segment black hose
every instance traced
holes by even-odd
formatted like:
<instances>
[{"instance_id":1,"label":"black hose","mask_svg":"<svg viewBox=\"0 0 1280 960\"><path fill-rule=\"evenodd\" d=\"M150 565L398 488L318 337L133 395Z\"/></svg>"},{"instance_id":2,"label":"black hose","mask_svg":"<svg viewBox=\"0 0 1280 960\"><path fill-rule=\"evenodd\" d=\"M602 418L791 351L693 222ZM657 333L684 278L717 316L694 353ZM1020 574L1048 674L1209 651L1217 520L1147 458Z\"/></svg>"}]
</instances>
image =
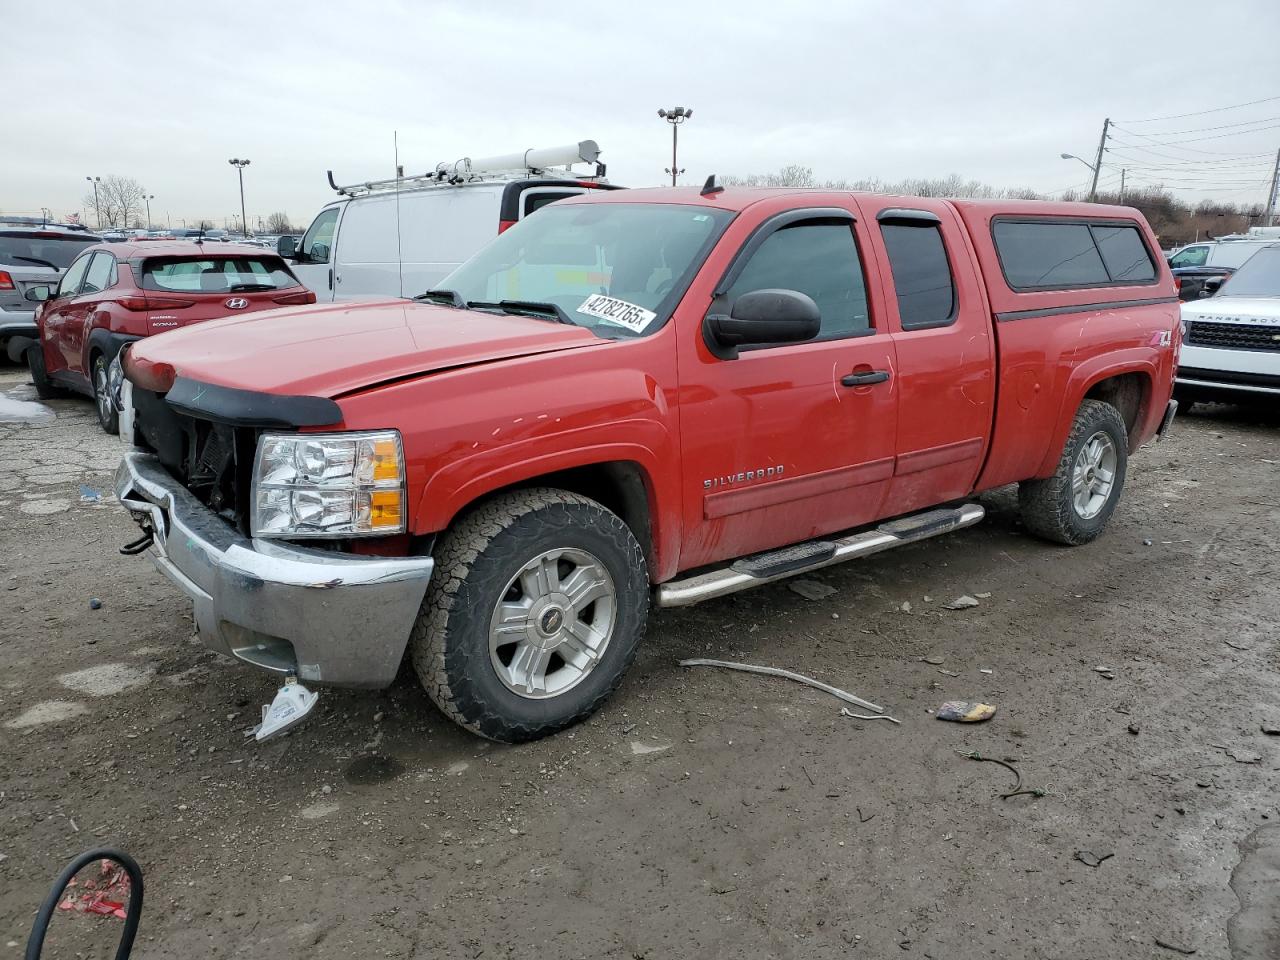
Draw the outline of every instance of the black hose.
<instances>
[{"instance_id":1,"label":"black hose","mask_svg":"<svg viewBox=\"0 0 1280 960\"><path fill-rule=\"evenodd\" d=\"M124 852L110 849L98 849L82 853L69 863L59 876L36 916L25 952L25 960L40 960L45 937L54 912L63 893L77 873L87 865L100 860L107 860L119 864L124 870L130 881L130 893L125 920L116 954L116 960L126 960L130 956L140 919L143 903L143 877L141 869L133 858Z\"/></svg>"}]
</instances>

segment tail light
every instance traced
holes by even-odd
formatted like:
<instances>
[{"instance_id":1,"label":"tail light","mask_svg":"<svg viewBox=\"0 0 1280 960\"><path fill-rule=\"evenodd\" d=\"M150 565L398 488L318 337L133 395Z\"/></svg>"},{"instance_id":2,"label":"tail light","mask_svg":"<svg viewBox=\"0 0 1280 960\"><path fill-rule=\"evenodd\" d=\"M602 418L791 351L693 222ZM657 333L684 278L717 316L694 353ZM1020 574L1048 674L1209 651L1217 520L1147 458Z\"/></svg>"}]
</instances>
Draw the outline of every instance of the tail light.
<instances>
[{"instance_id":1,"label":"tail light","mask_svg":"<svg viewBox=\"0 0 1280 960\"><path fill-rule=\"evenodd\" d=\"M0 270L0 290L14 290L15 286L11 276L7 271Z\"/></svg>"},{"instance_id":2,"label":"tail light","mask_svg":"<svg viewBox=\"0 0 1280 960\"><path fill-rule=\"evenodd\" d=\"M512 220L500 220L499 225L498 234L502 233L514 225L518 221Z\"/></svg>"},{"instance_id":3,"label":"tail light","mask_svg":"<svg viewBox=\"0 0 1280 960\"><path fill-rule=\"evenodd\" d=\"M312 304L317 302L316 294L312 291L308 290L291 293L279 296L273 298L273 302L284 305L289 305Z\"/></svg>"},{"instance_id":4,"label":"tail light","mask_svg":"<svg viewBox=\"0 0 1280 960\"><path fill-rule=\"evenodd\" d=\"M195 301L173 298L135 297L121 297L116 302L127 310L138 311L144 311L178 309L192 306Z\"/></svg>"},{"instance_id":5,"label":"tail light","mask_svg":"<svg viewBox=\"0 0 1280 960\"><path fill-rule=\"evenodd\" d=\"M1175 291L1180 293L1182 288L1182 279L1179 275L1174 277Z\"/></svg>"}]
</instances>

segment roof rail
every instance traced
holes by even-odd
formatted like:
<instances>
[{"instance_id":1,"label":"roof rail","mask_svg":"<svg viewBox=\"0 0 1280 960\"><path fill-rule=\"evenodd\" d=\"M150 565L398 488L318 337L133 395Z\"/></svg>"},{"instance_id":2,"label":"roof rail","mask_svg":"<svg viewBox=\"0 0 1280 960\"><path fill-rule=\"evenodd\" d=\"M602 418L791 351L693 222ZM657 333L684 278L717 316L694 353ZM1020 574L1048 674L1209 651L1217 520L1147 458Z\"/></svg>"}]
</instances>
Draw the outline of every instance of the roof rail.
<instances>
[{"instance_id":1,"label":"roof rail","mask_svg":"<svg viewBox=\"0 0 1280 960\"><path fill-rule=\"evenodd\" d=\"M339 186L330 170L326 172L330 187L340 195L352 197L371 193L401 190L414 186L453 185L480 180L515 179L532 175L566 179L583 179L584 175L574 174L569 167L578 162L595 164L596 172L586 178L604 180L605 164L599 162L600 149L594 140L586 140L559 147L540 149L531 148L521 152L476 159L465 157L451 163L443 162L427 173ZM552 167L564 167L553 171Z\"/></svg>"}]
</instances>

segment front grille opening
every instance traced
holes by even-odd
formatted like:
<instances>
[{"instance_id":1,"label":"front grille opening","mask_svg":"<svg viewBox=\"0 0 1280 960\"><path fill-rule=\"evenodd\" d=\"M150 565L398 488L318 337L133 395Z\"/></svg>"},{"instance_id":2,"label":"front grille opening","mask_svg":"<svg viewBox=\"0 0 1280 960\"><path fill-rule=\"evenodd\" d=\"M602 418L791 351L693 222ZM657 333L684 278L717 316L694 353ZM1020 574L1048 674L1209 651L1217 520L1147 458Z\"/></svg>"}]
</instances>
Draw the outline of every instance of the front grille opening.
<instances>
[{"instance_id":1,"label":"front grille opening","mask_svg":"<svg viewBox=\"0 0 1280 960\"><path fill-rule=\"evenodd\" d=\"M1193 346L1280 352L1280 325L1220 323L1207 321L1191 321L1189 328L1186 343Z\"/></svg>"}]
</instances>

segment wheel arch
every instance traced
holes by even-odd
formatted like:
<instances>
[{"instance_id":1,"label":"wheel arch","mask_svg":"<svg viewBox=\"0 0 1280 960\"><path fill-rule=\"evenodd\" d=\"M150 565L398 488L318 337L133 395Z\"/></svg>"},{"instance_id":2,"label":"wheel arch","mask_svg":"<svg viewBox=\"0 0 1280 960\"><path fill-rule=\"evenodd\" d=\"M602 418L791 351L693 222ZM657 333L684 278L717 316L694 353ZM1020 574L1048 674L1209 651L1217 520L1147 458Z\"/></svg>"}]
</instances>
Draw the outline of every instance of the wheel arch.
<instances>
[{"instance_id":1,"label":"wheel arch","mask_svg":"<svg viewBox=\"0 0 1280 960\"><path fill-rule=\"evenodd\" d=\"M1068 383L1051 442L1035 476L1047 477L1053 474L1071 431L1073 422L1082 402L1087 399L1097 399L1116 407L1125 423L1130 452L1137 449L1148 436L1147 426L1152 414L1152 399L1157 370L1145 354L1140 357L1122 358L1111 356L1097 358L1098 362L1082 364L1074 370Z\"/></svg>"},{"instance_id":2,"label":"wheel arch","mask_svg":"<svg viewBox=\"0 0 1280 960\"><path fill-rule=\"evenodd\" d=\"M656 488L654 471L635 450L621 449L602 456L603 451L583 451L580 463L553 458L523 462L512 469L478 478L461 490L446 512L435 512L423 519L438 533L455 523L459 517L495 497L517 490L538 487L550 487L576 493L594 500L620 517L641 545L652 580L657 581L674 573L678 547L671 524L662 523L659 518L659 494Z\"/></svg>"}]
</instances>

